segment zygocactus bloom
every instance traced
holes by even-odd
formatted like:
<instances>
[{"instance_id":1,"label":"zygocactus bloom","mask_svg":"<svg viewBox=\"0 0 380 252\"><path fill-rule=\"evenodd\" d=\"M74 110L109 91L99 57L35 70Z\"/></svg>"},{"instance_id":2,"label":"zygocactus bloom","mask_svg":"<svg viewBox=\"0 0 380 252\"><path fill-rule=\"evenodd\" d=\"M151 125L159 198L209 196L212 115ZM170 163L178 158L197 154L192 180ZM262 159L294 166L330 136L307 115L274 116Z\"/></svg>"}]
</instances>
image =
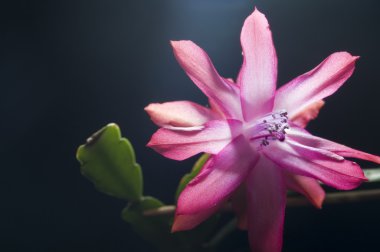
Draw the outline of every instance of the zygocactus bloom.
<instances>
[{"instance_id":1,"label":"zygocactus bloom","mask_svg":"<svg viewBox=\"0 0 380 252\"><path fill-rule=\"evenodd\" d=\"M256 9L245 21L241 34L241 41L244 60L236 82L223 78L218 74L206 53L191 41L175 41L171 43L177 60L187 74L209 99L211 109L196 104L189 101L178 101L159 104L150 104L146 109L153 121L161 127L152 137L147 145L166 157L177 160L182 160L202 152L212 154L200 172L187 186L179 196L173 227L173 231L185 230L193 228L214 213L230 198L240 185L244 184L246 192L248 233L252 251L274 252L281 251L283 227L287 187L305 195L316 206L320 208L325 195L318 181L338 189L348 190L357 187L366 179L358 164L345 159L345 157L362 159L380 163L380 157L365 153L310 134L304 128L309 121L315 118L323 104L322 99L334 93L351 76L358 58L346 52L338 52L331 55L315 68L291 81L276 91L277 69L277 57L267 19Z\"/></svg>"}]
</instances>

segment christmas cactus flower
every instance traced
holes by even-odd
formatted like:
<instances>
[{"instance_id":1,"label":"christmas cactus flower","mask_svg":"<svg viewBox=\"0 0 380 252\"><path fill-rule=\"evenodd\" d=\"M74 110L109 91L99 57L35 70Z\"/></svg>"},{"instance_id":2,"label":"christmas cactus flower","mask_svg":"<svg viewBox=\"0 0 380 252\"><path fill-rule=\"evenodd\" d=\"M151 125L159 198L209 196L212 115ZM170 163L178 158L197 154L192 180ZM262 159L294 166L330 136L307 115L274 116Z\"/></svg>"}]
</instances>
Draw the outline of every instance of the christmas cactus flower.
<instances>
[{"instance_id":1,"label":"christmas cactus flower","mask_svg":"<svg viewBox=\"0 0 380 252\"><path fill-rule=\"evenodd\" d=\"M188 101L178 101L159 104L151 104L145 109L155 123L161 127L152 137L147 145L168 158L182 160L202 152L212 154L200 172L185 188L178 199L173 231L187 230L196 226L214 213L237 193L238 189L244 188L246 206L245 214L250 244L252 251L274 252L281 251L283 226L286 200L286 190L290 189L303 193L316 207L321 207L325 194L319 182L338 189L351 190L367 180L358 164L345 158L356 158L380 163L380 158L313 135L304 129L307 123L316 117L323 104L323 99L337 91L353 73L357 57L345 52L333 53L314 69L298 77L276 90L277 72L277 57L267 19L256 9L245 21L241 34L241 42L244 60L236 82L219 76L208 56L203 50L191 41L175 41L171 43L177 60L187 74L209 99L210 109Z\"/></svg>"}]
</instances>

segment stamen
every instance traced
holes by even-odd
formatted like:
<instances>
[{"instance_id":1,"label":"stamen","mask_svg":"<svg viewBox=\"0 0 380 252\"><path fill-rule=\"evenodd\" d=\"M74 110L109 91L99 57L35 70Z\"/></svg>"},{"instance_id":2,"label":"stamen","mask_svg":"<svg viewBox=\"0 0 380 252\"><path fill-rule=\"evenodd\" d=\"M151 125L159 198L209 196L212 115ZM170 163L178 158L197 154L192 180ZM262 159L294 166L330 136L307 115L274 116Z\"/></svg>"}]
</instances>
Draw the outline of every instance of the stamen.
<instances>
[{"instance_id":1,"label":"stamen","mask_svg":"<svg viewBox=\"0 0 380 252\"><path fill-rule=\"evenodd\" d=\"M282 111L276 112L263 117L261 120L248 130L250 138L250 140L255 140L259 138L263 138L261 141L261 146L266 146L270 144L270 140L275 140L284 141L286 134L286 130L289 129L288 118L286 111Z\"/></svg>"}]
</instances>

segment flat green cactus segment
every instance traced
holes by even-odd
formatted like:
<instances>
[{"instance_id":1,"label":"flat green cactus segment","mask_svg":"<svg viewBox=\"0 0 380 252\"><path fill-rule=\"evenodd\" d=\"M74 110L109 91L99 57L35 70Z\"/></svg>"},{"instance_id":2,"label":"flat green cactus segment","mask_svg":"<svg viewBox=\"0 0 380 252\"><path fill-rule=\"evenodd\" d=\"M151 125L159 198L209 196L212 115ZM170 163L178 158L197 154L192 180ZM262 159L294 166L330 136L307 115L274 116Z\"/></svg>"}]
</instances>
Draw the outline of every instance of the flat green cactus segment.
<instances>
[{"instance_id":1,"label":"flat green cactus segment","mask_svg":"<svg viewBox=\"0 0 380 252\"><path fill-rule=\"evenodd\" d=\"M136 163L135 154L132 146L128 139L121 137L121 133L119 127L115 124L111 123L101 129L95 133L88 139L86 144L80 146L77 151L77 158L81 165L81 173L91 181L92 181L98 190L108 195L118 198L131 201L140 201L143 191L143 180L140 166Z\"/></svg>"}]
</instances>

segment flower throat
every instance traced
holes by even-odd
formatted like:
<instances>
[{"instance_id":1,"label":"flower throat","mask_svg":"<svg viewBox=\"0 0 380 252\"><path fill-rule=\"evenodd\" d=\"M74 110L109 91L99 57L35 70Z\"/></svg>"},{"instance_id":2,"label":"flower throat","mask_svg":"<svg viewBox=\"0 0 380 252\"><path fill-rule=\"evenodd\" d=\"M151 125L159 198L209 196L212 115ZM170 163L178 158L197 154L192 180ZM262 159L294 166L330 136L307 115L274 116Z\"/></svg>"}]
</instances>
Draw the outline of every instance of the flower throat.
<instances>
[{"instance_id":1,"label":"flower throat","mask_svg":"<svg viewBox=\"0 0 380 252\"><path fill-rule=\"evenodd\" d=\"M280 112L275 112L265 116L259 120L258 120L256 124L248 130L249 140L253 141L254 140L261 139L261 143L260 146L266 146L270 144L270 140L274 140L285 141L286 129L289 129L288 118L286 111L278 111Z\"/></svg>"}]
</instances>

